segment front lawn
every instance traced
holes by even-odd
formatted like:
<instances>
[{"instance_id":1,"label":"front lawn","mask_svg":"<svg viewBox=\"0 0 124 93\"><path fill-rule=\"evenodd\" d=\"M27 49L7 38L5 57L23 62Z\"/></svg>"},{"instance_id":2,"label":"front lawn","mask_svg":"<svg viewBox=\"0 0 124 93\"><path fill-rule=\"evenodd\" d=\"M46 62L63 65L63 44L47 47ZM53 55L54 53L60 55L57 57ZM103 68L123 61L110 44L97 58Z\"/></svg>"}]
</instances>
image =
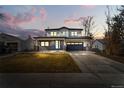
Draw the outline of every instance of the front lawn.
<instances>
[{"instance_id":1,"label":"front lawn","mask_svg":"<svg viewBox=\"0 0 124 93\"><path fill-rule=\"evenodd\" d=\"M0 73L76 73L81 72L77 65L76 65L74 61L70 56L69 54L65 53L20 53L22 54L18 54L10 57L5 58L1 58L0 61Z\"/></svg>"}]
</instances>

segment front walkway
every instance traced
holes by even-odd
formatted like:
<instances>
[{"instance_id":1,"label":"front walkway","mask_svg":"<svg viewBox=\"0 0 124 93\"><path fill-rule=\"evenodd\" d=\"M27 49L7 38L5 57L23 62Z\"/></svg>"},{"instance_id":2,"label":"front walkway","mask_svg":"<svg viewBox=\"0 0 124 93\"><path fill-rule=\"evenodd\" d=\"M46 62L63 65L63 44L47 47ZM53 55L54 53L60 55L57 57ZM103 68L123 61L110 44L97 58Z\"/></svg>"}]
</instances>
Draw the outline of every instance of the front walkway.
<instances>
[{"instance_id":1,"label":"front walkway","mask_svg":"<svg viewBox=\"0 0 124 93\"><path fill-rule=\"evenodd\" d=\"M82 71L82 73L3 73L0 74L0 87L124 87L124 64L119 63L115 61L113 61L107 58L96 55L94 53L90 52L84 52L79 51L75 52L69 52L69 53L74 59Z\"/></svg>"}]
</instances>

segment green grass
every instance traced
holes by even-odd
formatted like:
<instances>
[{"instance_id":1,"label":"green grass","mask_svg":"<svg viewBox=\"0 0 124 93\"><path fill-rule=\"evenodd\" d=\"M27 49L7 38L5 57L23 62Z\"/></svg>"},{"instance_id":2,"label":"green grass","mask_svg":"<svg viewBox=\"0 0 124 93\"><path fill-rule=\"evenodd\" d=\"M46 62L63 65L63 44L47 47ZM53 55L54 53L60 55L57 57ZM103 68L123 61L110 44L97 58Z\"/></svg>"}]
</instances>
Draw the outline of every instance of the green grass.
<instances>
[{"instance_id":1,"label":"green grass","mask_svg":"<svg viewBox=\"0 0 124 93\"><path fill-rule=\"evenodd\" d=\"M5 58L1 58L0 61L0 73L76 73L81 72L77 65L76 65L74 61L70 56L69 54L65 53L20 53L22 54L17 54L17 55Z\"/></svg>"}]
</instances>

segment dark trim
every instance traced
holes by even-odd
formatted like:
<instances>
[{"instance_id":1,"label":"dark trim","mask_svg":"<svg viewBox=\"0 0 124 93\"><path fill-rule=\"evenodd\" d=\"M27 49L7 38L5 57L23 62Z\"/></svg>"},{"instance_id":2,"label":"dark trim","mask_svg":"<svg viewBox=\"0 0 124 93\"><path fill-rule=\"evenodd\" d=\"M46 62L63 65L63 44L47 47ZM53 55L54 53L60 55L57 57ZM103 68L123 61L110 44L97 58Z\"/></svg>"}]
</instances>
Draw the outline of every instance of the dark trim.
<instances>
[{"instance_id":1,"label":"dark trim","mask_svg":"<svg viewBox=\"0 0 124 93\"><path fill-rule=\"evenodd\" d=\"M61 29L65 29L72 30L82 30L84 29L76 28L71 28L65 27L61 27L59 28L55 28L49 29L45 29L45 31L57 30L57 31Z\"/></svg>"},{"instance_id":2,"label":"dark trim","mask_svg":"<svg viewBox=\"0 0 124 93\"><path fill-rule=\"evenodd\" d=\"M87 36L83 36L81 37L34 37L34 39L43 38L56 38L69 39L92 39L92 38Z\"/></svg>"},{"instance_id":3,"label":"dark trim","mask_svg":"<svg viewBox=\"0 0 124 93\"><path fill-rule=\"evenodd\" d=\"M87 36L84 36L80 37L68 37L65 39L93 39L91 37Z\"/></svg>"},{"instance_id":4,"label":"dark trim","mask_svg":"<svg viewBox=\"0 0 124 93\"><path fill-rule=\"evenodd\" d=\"M65 37L33 37L34 39L43 38L67 38Z\"/></svg>"}]
</instances>

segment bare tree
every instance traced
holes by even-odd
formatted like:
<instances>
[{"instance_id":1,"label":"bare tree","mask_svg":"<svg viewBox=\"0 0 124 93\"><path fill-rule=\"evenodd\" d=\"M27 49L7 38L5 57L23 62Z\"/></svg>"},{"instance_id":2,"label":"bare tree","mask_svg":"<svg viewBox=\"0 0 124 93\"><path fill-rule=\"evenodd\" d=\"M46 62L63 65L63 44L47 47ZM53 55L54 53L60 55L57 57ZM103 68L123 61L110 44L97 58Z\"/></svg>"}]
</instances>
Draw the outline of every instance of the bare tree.
<instances>
[{"instance_id":1,"label":"bare tree","mask_svg":"<svg viewBox=\"0 0 124 93\"><path fill-rule=\"evenodd\" d=\"M112 26L112 20L109 6L106 6L107 10L105 13L106 19L107 28L103 28L105 29L105 38L103 38L107 41L106 45L106 49L105 50L107 55L111 55L112 53L112 41L111 43L112 39L111 41L112 37L111 39L112 35L112 29L111 24Z\"/></svg>"},{"instance_id":2,"label":"bare tree","mask_svg":"<svg viewBox=\"0 0 124 93\"><path fill-rule=\"evenodd\" d=\"M85 36L91 36L92 37L91 29L92 31L95 26L95 23L93 19L94 17L92 16L88 16L86 17L81 21L81 25L83 26L85 32Z\"/></svg>"}]
</instances>

